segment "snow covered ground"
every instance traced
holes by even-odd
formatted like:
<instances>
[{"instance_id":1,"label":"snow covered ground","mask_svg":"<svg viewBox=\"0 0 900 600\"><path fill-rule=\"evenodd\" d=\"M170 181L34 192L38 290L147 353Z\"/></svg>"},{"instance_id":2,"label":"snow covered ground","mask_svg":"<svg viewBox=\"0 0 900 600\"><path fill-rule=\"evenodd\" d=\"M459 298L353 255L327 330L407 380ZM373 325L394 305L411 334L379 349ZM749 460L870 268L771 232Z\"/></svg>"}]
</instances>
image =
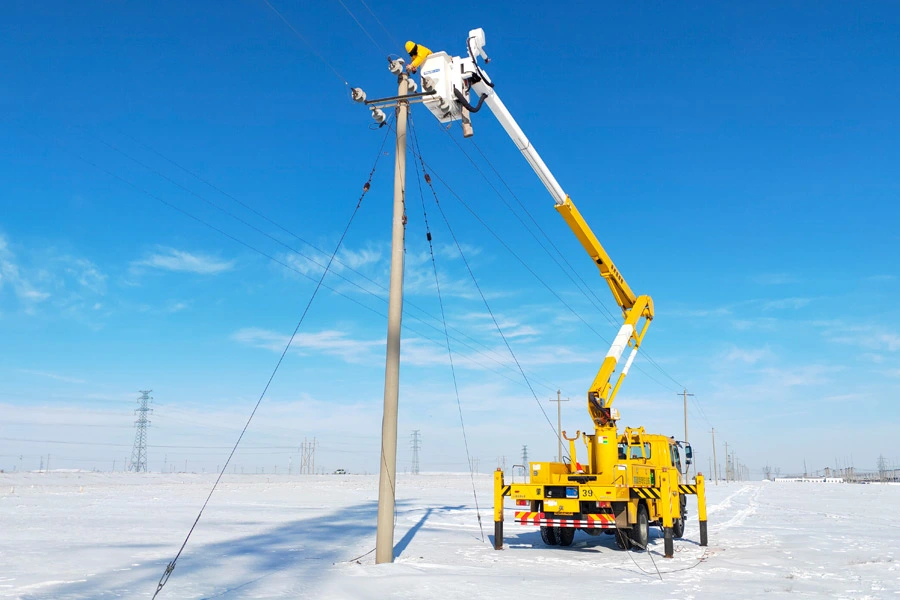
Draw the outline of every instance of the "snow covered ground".
<instances>
[{"instance_id":1,"label":"snow covered ground","mask_svg":"<svg viewBox=\"0 0 900 600\"><path fill-rule=\"evenodd\" d=\"M900 590L900 486L756 482L708 487L710 547L699 548L695 504L689 502L690 520L684 540L677 540L675 559L662 558L662 539L653 528L651 553L618 551L611 536L590 537L580 531L572 548L543 547L537 529L511 523L513 506L508 506L505 551L492 550L491 476L478 475L476 485L485 538L480 533L469 476L424 474L399 478L394 564L375 566L373 549L378 475L318 476L226 475L159 598L560 598L564 597L705 598L807 597L828 598L899 598ZM212 484L213 476L184 474L18 473L0 475L0 598L35 599L150 598L165 567L178 550Z\"/></svg>"}]
</instances>

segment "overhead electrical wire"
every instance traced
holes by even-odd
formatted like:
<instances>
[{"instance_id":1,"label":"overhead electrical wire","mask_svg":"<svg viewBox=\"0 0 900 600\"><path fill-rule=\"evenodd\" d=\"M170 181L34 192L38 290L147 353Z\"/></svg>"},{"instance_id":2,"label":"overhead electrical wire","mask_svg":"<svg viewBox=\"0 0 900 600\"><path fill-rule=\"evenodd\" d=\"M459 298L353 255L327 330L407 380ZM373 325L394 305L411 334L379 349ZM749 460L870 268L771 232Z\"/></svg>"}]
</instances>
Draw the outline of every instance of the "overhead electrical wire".
<instances>
[{"instance_id":1,"label":"overhead electrical wire","mask_svg":"<svg viewBox=\"0 0 900 600\"><path fill-rule=\"evenodd\" d=\"M372 42L379 50L386 57L389 53L385 51L383 47L378 43L366 29L353 13L346 5L342 0L336 0L344 9L347 13L356 23L363 32Z\"/></svg>"},{"instance_id":2,"label":"overhead electrical wire","mask_svg":"<svg viewBox=\"0 0 900 600\"><path fill-rule=\"evenodd\" d=\"M124 132L120 132L133 141L217 192L294 238L322 254L328 256L326 252L256 209L143 142ZM198 194L129 155L117 147L108 143L92 134L88 133L92 138L187 192L232 218L319 267L324 266L316 260L251 224L205 197ZM347 264L335 258L335 263L352 272L387 293L387 287ZM367 294L385 302L384 298L339 273L332 273ZM492 353L496 351L458 328L450 326L453 331ZM424 315L436 321L440 321L437 317L411 300L405 300L404 305L415 309ZM505 367L512 367L495 358L491 357L467 344L463 345ZM413 314L408 314L413 318L436 331L442 331L434 325ZM552 391L559 388L536 379L542 387ZM307 279L314 280L312 276L303 274ZM423 335L427 339L434 340Z\"/></svg>"},{"instance_id":3,"label":"overhead electrical wire","mask_svg":"<svg viewBox=\"0 0 900 600\"><path fill-rule=\"evenodd\" d=\"M460 244L439 201L426 168L427 164L421 154L415 153L422 164L425 182L431 187L437 207L474 285L486 308L497 331L530 390L537 404L547 423L557 438L561 440L561 434L556 429L539 399L529 379L521 365L506 336L503 332L479 284ZM456 197L462 202L461 198Z\"/></svg>"},{"instance_id":4,"label":"overhead electrical wire","mask_svg":"<svg viewBox=\"0 0 900 600\"><path fill-rule=\"evenodd\" d=\"M516 201L568 267L568 270L562 267L557 259L549 251L489 180L477 164L459 143L449 130L443 127L439 127L453 142L473 166L509 210L538 243L545 252L561 269L575 286L595 308L602 308L603 315L611 325L618 327L613 314L610 310L578 273L552 240L540 226L537 221L515 194L509 185L481 150L476 145L476 148ZM664 375L681 387L681 384L670 375L644 350L639 356L646 356L649 362L654 366ZM658 381L643 370L639 365L634 365L638 370L663 387L673 391L678 391ZM586 325L587 321L570 306L566 304L567 308ZM605 342L610 343L607 339L598 333L596 329L589 326L593 332ZM582 282L584 288L578 285L569 270ZM553 291L547 284L541 281L551 292Z\"/></svg>"},{"instance_id":5,"label":"overhead electrical wire","mask_svg":"<svg viewBox=\"0 0 900 600\"><path fill-rule=\"evenodd\" d=\"M65 150L80 160L109 176L216 232L279 265L284 268L312 281L317 281L314 277L264 251L259 249L167 200L135 184L129 180L103 167L74 150ZM386 314L369 306L331 286L323 284L324 288L379 316L386 318ZM492 356L462 341L457 339L458 342L480 355L504 368L516 369ZM435 344L443 344L404 323L403 328ZM436 326L423 320L415 315L407 315L436 331L441 332ZM517 380L493 369L487 369L517 384ZM348 282L355 285L367 293L383 301L384 299L349 280ZM545 383L536 382L547 390L554 390L558 388ZM478 363L473 357L464 357L469 361L484 367L483 363ZM35 136L44 139L41 135L32 130L28 130ZM466 335L466 337L481 345L486 346Z\"/></svg>"},{"instance_id":6,"label":"overhead electrical wire","mask_svg":"<svg viewBox=\"0 0 900 600\"><path fill-rule=\"evenodd\" d=\"M458 383L453 362L453 358L443 301L440 291L440 285L436 263L431 230L429 226L424 194L422 188L421 179L416 175L422 207L427 239L441 314L444 325L445 337L455 395L456 397L461 428L476 510L477 519L481 533L482 541L484 543L484 534L474 478L474 474L465 427ZM421 157L417 134L412 119L410 119L410 127L414 144ZM422 176L430 184L427 173L422 163ZM435 193L435 201L437 204L437 197Z\"/></svg>"},{"instance_id":7,"label":"overhead electrical wire","mask_svg":"<svg viewBox=\"0 0 900 600\"><path fill-rule=\"evenodd\" d=\"M350 87L349 83L333 65L317 50L315 46L311 43L267 0L262 0L291 30L300 40L304 42L307 46L319 59L322 62L331 69L334 73L342 82L345 86Z\"/></svg>"},{"instance_id":8,"label":"overhead electrical wire","mask_svg":"<svg viewBox=\"0 0 900 600\"><path fill-rule=\"evenodd\" d=\"M610 343L608 339L594 327L577 311L568 303L547 283L512 249L510 245L493 230L481 217L447 182L426 160L426 165L431 173L442 183L456 200L505 248L523 267L555 297L577 318L597 336L606 343ZM664 384L642 369L639 365L635 365L645 376L664 388L672 390L673 388Z\"/></svg>"},{"instance_id":9,"label":"overhead electrical wire","mask_svg":"<svg viewBox=\"0 0 900 600\"><path fill-rule=\"evenodd\" d=\"M178 552L166 568L153 595L154 600L167 583L191 535L199 521L215 490L222 478L241 441L267 392L311 307L330 269L334 259L340 249L361 206L364 198L371 186L371 182L382 154L384 141L377 154L372 168L364 185L363 190L339 239L328 263L321 275L297 323L259 397L219 474Z\"/></svg>"}]
</instances>

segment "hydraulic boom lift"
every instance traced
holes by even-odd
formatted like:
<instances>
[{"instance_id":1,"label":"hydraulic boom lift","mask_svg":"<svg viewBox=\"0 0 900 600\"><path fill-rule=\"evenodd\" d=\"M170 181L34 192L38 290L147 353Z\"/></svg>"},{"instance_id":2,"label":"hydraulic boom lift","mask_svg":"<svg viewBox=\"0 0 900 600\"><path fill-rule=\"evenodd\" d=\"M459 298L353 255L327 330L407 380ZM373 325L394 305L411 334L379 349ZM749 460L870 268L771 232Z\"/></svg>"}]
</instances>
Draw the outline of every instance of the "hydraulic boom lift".
<instances>
[{"instance_id":1,"label":"hydraulic boom lift","mask_svg":"<svg viewBox=\"0 0 900 600\"><path fill-rule=\"evenodd\" d=\"M568 463L534 462L527 465L528 481L506 483L501 469L494 474L495 549L503 548L504 497L511 496L518 506L529 508L515 513L517 522L541 526L542 539L549 545L570 545L578 528L594 536L603 532L615 535L620 548L647 547L649 524L657 524L664 529L666 557L673 556L673 537L683 536L687 494L697 494L701 547L707 544L704 477L698 473L692 483L686 480L687 467L692 459L690 446L663 435L645 433L643 428L628 428L618 434L619 411L611 406L642 342L654 314L653 300L647 295L636 296L590 228L503 103L478 59L488 62L483 29L471 30L466 42L467 56L451 56L444 52L433 52L421 66L422 102L442 124L461 119L466 137L472 135L470 117L486 103L555 200L555 207L599 269L625 319L587 393L588 410L594 425L594 434L579 433L568 439L570 452ZM585 445L586 460L577 462L575 441L580 438ZM627 347L630 351L624 365L619 364ZM687 459L682 465L681 450ZM474 92L475 104L469 100Z\"/></svg>"}]
</instances>

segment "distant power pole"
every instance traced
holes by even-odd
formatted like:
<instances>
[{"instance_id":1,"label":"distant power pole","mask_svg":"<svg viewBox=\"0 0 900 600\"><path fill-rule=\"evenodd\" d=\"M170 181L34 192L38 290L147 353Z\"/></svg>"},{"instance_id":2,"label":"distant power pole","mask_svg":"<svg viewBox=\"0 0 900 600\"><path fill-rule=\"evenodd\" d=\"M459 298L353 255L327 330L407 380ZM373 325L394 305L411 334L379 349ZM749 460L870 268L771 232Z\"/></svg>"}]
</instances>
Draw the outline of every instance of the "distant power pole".
<instances>
[{"instance_id":1,"label":"distant power pole","mask_svg":"<svg viewBox=\"0 0 900 600\"><path fill-rule=\"evenodd\" d=\"M131 459L130 470L136 472L147 472L147 429L151 423L148 419L148 414L154 411L149 408L149 404L152 399L149 395L153 390L139 391L141 397L137 400L139 407L135 409L135 413L138 417L135 423L136 430L134 444Z\"/></svg>"},{"instance_id":2,"label":"distant power pole","mask_svg":"<svg viewBox=\"0 0 900 600\"><path fill-rule=\"evenodd\" d=\"M684 440L686 443L689 441L688 434L688 412L687 397L696 395L694 394L689 394L685 388L682 393L677 393L677 395L682 395L684 402L684 429L685 433L684 436Z\"/></svg>"},{"instance_id":3,"label":"distant power pole","mask_svg":"<svg viewBox=\"0 0 900 600\"><path fill-rule=\"evenodd\" d=\"M527 472L528 466L528 458L527 445L523 445L522 450L522 456L523 464L525 467Z\"/></svg>"},{"instance_id":4,"label":"distant power pole","mask_svg":"<svg viewBox=\"0 0 900 600\"><path fill-rule=\"evenodd\" d=\"M725 482L727 483L729 480L729 459L728 448L728 444L726 441L725 446Z\"/></svg>"},{"instance_id":5,"label":"distant power pole","mask_svg":"<svg viewBox=\"0 0 900 600\"><path fill-rule=\"evenodd\" d=\"M717 468L716 448L714 432L714 428L711 429L712 437L713 461L713 470L715 482L716 486L718 483L719 474Z\"/></svg>"},{"instance_id":6,"label":"distant power pole","mask_svg":"<svg viewBox=\"0 0 900 600\"><path fill-rule=\"evenodd\" d=\"M411 438L412 458L411 473L415 475L419 475L419 452L421 439L420 434L420 430L413 430Z\"/></svg>"},{"instance_id":7,"label":"distant power pole","mask_svg":"<svg viewBox=\"0 0 900 600\"><path fill-rule=\"evenodd\" d=\"M558 444L558 462L563 463L563 449L561 429L561 402L570 400L568 398L564 399L561 398L561 392L558 388L557 393L557 399L550 399L551 402L556 402L558 407L558 426L557 430Z\"/></svg>"}]
</instances>

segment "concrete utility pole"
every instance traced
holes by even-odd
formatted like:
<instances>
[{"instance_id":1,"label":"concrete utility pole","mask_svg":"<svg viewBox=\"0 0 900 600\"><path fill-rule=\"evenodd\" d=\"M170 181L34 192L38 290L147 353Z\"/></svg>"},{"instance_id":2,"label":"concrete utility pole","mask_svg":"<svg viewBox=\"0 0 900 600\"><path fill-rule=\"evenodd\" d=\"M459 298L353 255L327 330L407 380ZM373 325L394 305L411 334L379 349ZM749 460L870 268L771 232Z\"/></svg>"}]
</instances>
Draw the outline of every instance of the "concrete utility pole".
<instances>
[{"instance_id":1,"label":"concrete utility pole","mask_svg":"<svg viewBox=\"0 0 900 600\"><path fill-rule=\"evenodd\" d=\"M557 395L557 399L550 399L551 402L556 402L558 406L558 426L557 430L558 444L558 462L563 463L563 449L561 429L561 402L570 400L568 398L564 399L561 398L561 392L558 388Z\"/></svg>"},{"instance_id":2,"label":"concrete utility pole","mask_svg":"<svg viewBox=\"0 0 900 600\"><path fill-rule=\"evenodd\" d=\"M726 484L729 480L729 467L728 463L729 459L728 448L728 444L726 441L725 446L725 459L726 457L725 466L725 478Z\"/></svg>"},{"instance_id":3,"label":"concrete utility pole","mask_svg":"<svg viewBox=\"0 0 900 600\"><path fill-rule=\"evenodd\" d=\"M407 95L409 88L408 77L400 61L393 61L391 68L394 73L399 63L398 83L398 99L396 109L396 136L394 193L387 343L382 434L376 540L376 564L393 562L393 547L396 465L400 347L404 259L405 224L406 220L404 208L405 191L407 120L409 107L402 97Z\"/></svg>"},{"instance_id":4,"label":"concrete utility pole","mask_svg":"<svg viewBox=\"0 0 900 600\"><path fill-rule=\"evenodd\" d=\"M684 439L685 443L689 442L688 431L688 412L687 397L696 395L694 394L689 394L685 388L682 393L677 393L677 395L682 395L684 402L684 432L685 430Z\"/></svg>"},{"instance_id":5,"label":"concrete utility pole","mask_svg":"<svg viewBox=\"0 0 900 600\"><path fill-rule=\"evenodd\" d=\"M712 437L713 461L713 465L715 484L716 486L718 483L718 475L717 464L718 466L716 455L716 446L715 441L714 428L711 429Z\"/></svg>"}]
</instances>

